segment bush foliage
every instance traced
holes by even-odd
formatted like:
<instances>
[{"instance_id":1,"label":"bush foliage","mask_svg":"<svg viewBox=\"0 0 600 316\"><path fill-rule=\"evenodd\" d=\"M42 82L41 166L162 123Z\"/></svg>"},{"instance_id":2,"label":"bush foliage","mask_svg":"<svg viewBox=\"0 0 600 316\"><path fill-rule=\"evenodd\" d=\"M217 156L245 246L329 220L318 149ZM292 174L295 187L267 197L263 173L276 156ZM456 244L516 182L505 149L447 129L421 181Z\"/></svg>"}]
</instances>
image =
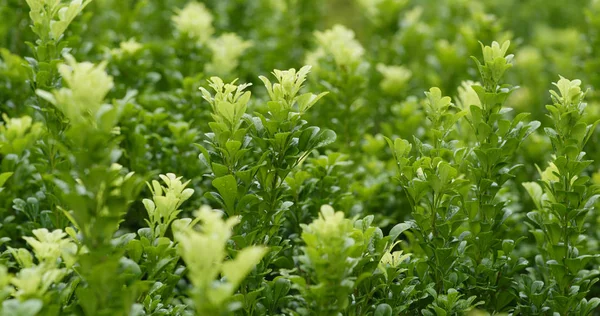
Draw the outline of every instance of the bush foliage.
<instances>
[{"instance_id":1,"label":"bush foliage","mask_svg":"<svg viewBox=\"0 0 600 316\"><path fill-rule=\"evenodd\" d=\"M250 0L161 0L0 0L0 257L0 316L105 315L374 315L600 315L599 229L600 159L600 96L594 88L600 87L600 1L494 0Z\"/></svg>"}]
</instances>

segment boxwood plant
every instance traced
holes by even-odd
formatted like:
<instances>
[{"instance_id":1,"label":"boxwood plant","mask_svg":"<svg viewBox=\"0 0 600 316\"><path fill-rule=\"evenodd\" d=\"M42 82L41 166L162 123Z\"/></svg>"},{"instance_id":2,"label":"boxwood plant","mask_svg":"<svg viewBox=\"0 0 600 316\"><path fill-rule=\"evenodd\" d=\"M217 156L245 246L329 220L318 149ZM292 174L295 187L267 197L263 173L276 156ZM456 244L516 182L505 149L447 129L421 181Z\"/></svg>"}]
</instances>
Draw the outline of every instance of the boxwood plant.
<instances>
[{"instance_id":1,"label":"boxwood plant","mask_svg":"<svg viewBox=\"0 0 600 316\"><path fill-rule=\"evenodd\" d=\"M595 131L600 120L597 67L600 1L565 1L301 0L160 0L0 0L0 217L0 316L284 315L357 316L426 315L600 315L599 254L600 134Z\"/></svg>"}]
</instances>

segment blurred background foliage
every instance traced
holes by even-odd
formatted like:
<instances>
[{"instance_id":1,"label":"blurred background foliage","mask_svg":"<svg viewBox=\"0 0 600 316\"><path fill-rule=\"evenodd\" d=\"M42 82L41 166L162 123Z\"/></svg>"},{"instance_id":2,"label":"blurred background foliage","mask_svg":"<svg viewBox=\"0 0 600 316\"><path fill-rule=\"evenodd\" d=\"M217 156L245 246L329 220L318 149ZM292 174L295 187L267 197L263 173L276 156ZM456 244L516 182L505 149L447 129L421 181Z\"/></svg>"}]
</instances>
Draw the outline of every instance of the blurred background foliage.
<instances>
[{"instance_id":1,"label":"blurred background foliage","mask_svg":"<svg viewBox=\"0 0 600 316\"><path fill-rule=\"evenodd\" d=\"M94 0L71 25L66 33L69 50L78 60L98 61L109 60L108 72L118 79L110 97L136 92L135 103L126 107L121 124L123 155L120 162L133 171L148 173L171 170L192 181L192 188L202 193L209 184L201 176L204 171L197 161L198 150L194 145L208 128L209 112L197 89L212 75L254 84L250 89L260 100L266 97L257 76L275 69L297 68L314 61L309 90L330 92L308 117L311 124L332 128L338 132L338 141L331 148L343 157L325 162L317 155L307 161L307 168L330 179L331 199L339 202L337 207L351 214L377 214L381 224L397 222L408 215L404 199L389 178L394 172L392 160L382 135L410 138L423 136L423 92L436 85L457 104L469 97L469 84L479 79L471 56L479 56L482 43L511 40L510 53L515 55L514 67L507 75L507 81L520 87L506 103L517 112L532 112L532 118L548 125L544 107L550 100L549 90L559 74L569 78L579 77L588 91L589 121L600 116L600 96L593 87L600 87L600 0L553 1L545 0L327 0L202 0L212 19L207 42L197 40L176 27L172 18L188 4L188 0ZM0 111L14 117L25 114L36 116L22 56L32 56L27 43L36 41L29 24L27 3L21 0L0 0L0 107ZM540 130L526 141L518 161L527 165L520 181L537 177L536 165L546 165L550 145ZM356 59L347 64L335 60L336 49L354 51ZM589 157L600 162L599 138L595 136L588 146ZM519 186L513 201L521 201L515 208L533 207ZM10 209L13 202L8 198L0 201L0 208ZM206 202L199 193L191 203L196 206ZM133 228L140 222L134 211L129 220ZM23 194L33 196L37 192L23 184ZM342 35L346 37L327 48L327 41L339 39ZM263 103L254 101L249 108L259 109ZM314 202L309 213L315 215L319 206ZM226 34L235 34L237 39L224 40ZM219 74L209 69L231 69ZM468 142L469 135L463 135L463 141Z\"/></svg>"}]
</instances>

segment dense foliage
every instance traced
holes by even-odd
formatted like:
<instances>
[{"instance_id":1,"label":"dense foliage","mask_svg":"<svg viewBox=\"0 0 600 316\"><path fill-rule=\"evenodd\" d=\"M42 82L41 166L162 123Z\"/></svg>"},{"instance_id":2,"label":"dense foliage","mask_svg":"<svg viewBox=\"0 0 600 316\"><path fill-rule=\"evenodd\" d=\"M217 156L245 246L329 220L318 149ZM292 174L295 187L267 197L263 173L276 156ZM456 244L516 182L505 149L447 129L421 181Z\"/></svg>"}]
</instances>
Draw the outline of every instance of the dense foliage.
<instances>
[{"instance_id":1,"label":"dense foliage","mask_svg":"<svg viewBox=\"0 0 600 316\"><path fill-rule=\"evenodd\" d=\"M496 0L205 0L0 0L0 316L103 315L377 315L600 315L600 212L600 133L596 132L600 113L600 31L600 1Z\"/></svg>"}]
</instances>

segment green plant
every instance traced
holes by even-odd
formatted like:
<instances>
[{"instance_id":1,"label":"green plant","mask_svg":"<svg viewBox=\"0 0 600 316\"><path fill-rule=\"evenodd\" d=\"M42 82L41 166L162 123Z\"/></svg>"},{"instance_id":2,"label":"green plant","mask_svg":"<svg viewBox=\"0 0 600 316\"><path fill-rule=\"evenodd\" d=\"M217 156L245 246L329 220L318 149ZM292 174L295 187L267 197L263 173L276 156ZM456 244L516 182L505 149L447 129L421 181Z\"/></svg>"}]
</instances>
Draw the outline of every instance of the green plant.
<instances>
[{"instance_id":1,"label":"green plant","mask_svg":"<svg viewBox=\"0 0 600 316\"><path fill-rule=\"evenodd\" d=\"M482 46L483 54L483 63L474 58L482 80L482 85L474 84L470 86L478 98L471 101L466 100L462 105L469 113L466 119L475 136L475 141L466 158L468 172L471 176L472 186L470 200L464 204L467 211L472 245L469 254L473 263L473 273L475 285L472 293L478 293L489 305L487 309L503 311L514 298L508 291L511 287L511 278L523 267L511 257L515 244L520 241L504 237L512 212L508 210L509 202L503 198L501 190L507 186L508 182L517 178L518 171L524 166L513 161L515 154L524 140L541 125L538 121L527 122L528 113L520 113L511 118L507 114L513 110L504 106L506 100L514 90L512 86L502 83L505 72L512 67L513 55L506 55L510 44L507 40L501 45L494 41L491 46Z\"/></svg>"},{"instance_id":2,"label":"green plant","mask_svg":"<svg viewBox=\"0 0 600 316\"><path fill-rule=\"evenodd\" d=\"M134 1L108 0L0 0L0 316L117 315L146 316L235 315L322 315L363 316L428 315L600 315L598 191L600 173L598 69L600 0L511 0L355 0L190 0ZM557 72L576 81L560 77L548 95Z\"/></svg>"},{"instance_id":3,"label":"green plant","mask_svg":"<svg viewBox=\"0 0 600 316\"><path fill-rule=\"evenodd\" d=\"M600 300L595 298L588 301L585 297L592 285L598 281L598 271L594 269L587 269L588 264L595 256L589 252L585 234L587 216L593 208L598 189L589 183L589 177L581 175L582 171L593 162L584 158L583 147L592 135L598 122L589 125L581 119L587 105L584 101L585 92L580 89L581 80L569 80L561 77L555 85L559 92L551 90L553 104L546 106L553 123L553 127L546 127L545 131L552 143L554 151L554 157L545 171L541 173L541 184L531 182L523 184L535 203L536 210L526 214L532 223L532 232L536 239L536 243L541 253L536 258L537 269L545 275L542 279L541 286L547 287L548 299L541 307L547 307L562 314L574 313L583 315L588 314L600 304Z\"/></svg>"},{"instance_id":4,"label":"green plant","mask_svg":"<svg viewBox=\"0 0 600 316\"><path fill-rule=\"evenodd\" d=\"M174 226L175 230L174 234L175 240L179 242L180 253L184 261L189 266L190 280L192 286L191 295L197 313L217 315L224 314L239 308L240 304L228 302L242 281L250 271L261 259L267 251L264 247L256 246L247 247L239 251L234 259L225 261L226 254L226 244L231 235L231 228L240 220L234 216L224 221L220 218L222 214L207 208L201 208L197 213L197 217L192 221L179 220ZM193 226L201 221L202 231L196 231ZM222 281L214 280L220 275L224 277ZM203 252L196 250L201 248Z\"/></svg>"},{"instance_id":5,"label":"green plant","mask_svg":"<svg viewBox=\"0 0 600 316\"><path fill-rule=\"evenodd\" d=\"M202 149L201 161L212 170L213 176L212 185L217 190L206 195L217 200L229 216L247 213L243 218L248 228L253 226L254 232L246 237L250 243L276 233L287 210L291 204L285 200L288 188L284 186L286 177L315 149L326 145L334 141L336 136L333 131L312 126L308 127L302 117L324 94L317 95L310 93L298 94L311 67L304 67L299 71L292 69L285 71L275 70L273 73L277 80L273 85L266 77L260 77L264 83L270 98L266 105L265 113L256 112L254 117L246 114L247 105L250 99L250 92L243 92L247 85L224 84L222 80L216 77L211 79L210 85L217 93L213 96L202 87L204 97L212 106L214 122L209 124L213 132L206 135L212 150ZM255 146L254 157L250 156L250 146ZM266 229L261 223L269 223L270 228Z\"/></svg>"}]
</instances>

